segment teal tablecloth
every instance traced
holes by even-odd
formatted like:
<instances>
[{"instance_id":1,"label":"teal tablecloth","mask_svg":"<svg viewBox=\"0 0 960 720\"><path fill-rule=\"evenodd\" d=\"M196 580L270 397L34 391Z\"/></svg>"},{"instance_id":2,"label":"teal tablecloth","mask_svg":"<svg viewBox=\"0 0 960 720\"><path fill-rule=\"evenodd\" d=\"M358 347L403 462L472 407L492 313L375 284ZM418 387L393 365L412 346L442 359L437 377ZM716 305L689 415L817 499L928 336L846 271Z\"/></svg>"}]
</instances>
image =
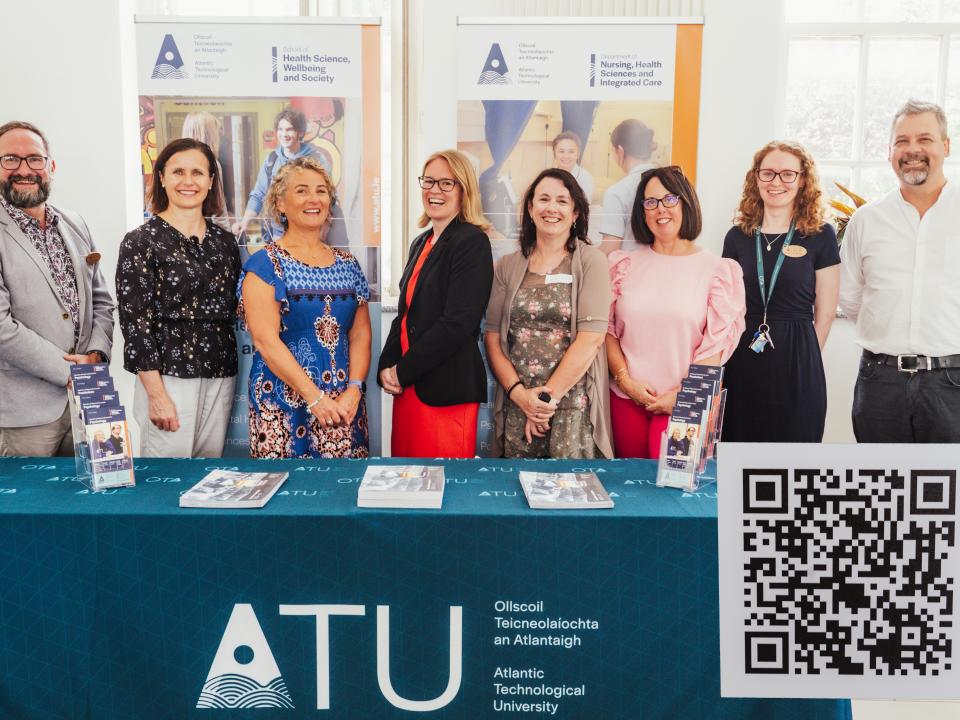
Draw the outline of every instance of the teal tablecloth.
<instances>
[{"instance_id":1,"label":"teal tablecloth","mask_svg":"<svg viewBox=\"0 0 960 720\"><path fill-rule=\"evenodd\" d=\"M363 510L354 503L365 462L138 460L137 487L92 494L72 476L73 460L5 458L0 467L0 719L93 720L168 718L426 718L474 720L517 717L630 720L669 719L843 720L850 717L849 702L720 699L715 485L696 495L654 487L655 464L643 460L594 463L547 462L445 461L447 485L443 511ZM291 477L266 509L238 511L180 510L177 497L213 467L288 470ZM617 503L613 511L529 511L516 477L518 469L566 470L593 467ZM196 709L215 657L232 657L237 668L255 668L268 655L281 680L271 689L295 707L271 710ZM448 685L451 606L462 614L461 681L449 703L426 713L400 709L387 701L378 678L378 624L389 683L397 697L423 701L441 696ZM318 615L329 605L351 606L352 616L333 616L318 648ZM219 648L235 606L239 608L221 653ZM236 649L236 631L252 642Z\"/></svg>"}]
</instances>

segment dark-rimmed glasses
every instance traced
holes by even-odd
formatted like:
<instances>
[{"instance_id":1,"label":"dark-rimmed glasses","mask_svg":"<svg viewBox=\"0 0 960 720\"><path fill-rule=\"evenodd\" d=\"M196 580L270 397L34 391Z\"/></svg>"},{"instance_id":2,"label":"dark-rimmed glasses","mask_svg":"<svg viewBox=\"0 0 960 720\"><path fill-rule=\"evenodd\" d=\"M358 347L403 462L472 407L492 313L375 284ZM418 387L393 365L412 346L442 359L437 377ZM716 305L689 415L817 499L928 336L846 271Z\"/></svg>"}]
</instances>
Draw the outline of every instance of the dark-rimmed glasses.
<instances>
[{"instance_id":1,"label":"dark-rimmed glasses","mask_svg":"<svg viewBox=\"0 0 960 720\"><path fill-rule=\"evenodd\" d=\"M47 165L48 157L40 155L21 156L12 154L0 156L0 166L4 169L13 171L18 170L24 161L31 170L39 171L44 169Z\"/></svg>"},{"instance_id":2,"label":"dark-rimmed glasses","mask_svg":"<svg viewBox=\"0 0 960 720\"><path fill-rule=\"evenodd\" d=\"M660 203L666 208L671 208L677 206L680 202L681 198L675 194L669 193L661 198L650 197L643 200L642 205L643 208L648 211L655 211Z\"/></svg>"},{"instance_id":3,"label":"dark-rimmed glasses","mask_svg":"<svg viewBox=\"0 0 960 720\"><path fill-rule=\"evenodd\" d=\"M451 192L456 186L459 183L455 180L450 178L440 178L436 179L429 176L422 176L417 178L421 188L428 190L434 187L434 185L438 185L441 191L447 193Z\"/></svg>"},{"instance_id":4,"label":"dark-rimmed glasses","mask_svg":"<svg viewBox=\"0 0 960 720\"><path fill-rule=\"evenodd\" d=\"M782 182L788 184L795 182L801 173L790 169L779 171L780 172L770 169L758 169L756 172L758 178L764 182L772 182L775 177L779 177Z\"/></svg>"}]
</instances>

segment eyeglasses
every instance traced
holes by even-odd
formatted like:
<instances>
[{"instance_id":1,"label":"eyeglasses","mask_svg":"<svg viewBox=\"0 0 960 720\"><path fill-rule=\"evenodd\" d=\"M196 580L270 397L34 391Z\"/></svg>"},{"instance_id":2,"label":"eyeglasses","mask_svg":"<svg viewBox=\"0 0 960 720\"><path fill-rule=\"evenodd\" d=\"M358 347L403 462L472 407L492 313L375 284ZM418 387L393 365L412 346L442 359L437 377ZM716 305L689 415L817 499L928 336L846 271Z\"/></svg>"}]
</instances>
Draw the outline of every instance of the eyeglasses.
<instances>
[{"instance_id":1,"label":"eyeglasses","mask_svg":"<svg viewBox=\"0 0 960 720\"><path fill-rule=\"evenodd\" d=\"M653 211L657 209L658 205L662 203L665 208L671 208L677 206L680 202L681 198L677 195L671 193L659 198L650 197L644 199L642 203L643 208L648 211Z\"/></svg>"},{"instance_id":2,"label":"eyeglasses","mask_svg":"<svg viewBox=\"0 0 960 720\"><path fill-rule=\"evenodd\" d=\"M42 170L47 166L48 157L39 155L22 156L11 154L0 156L0 167L7 170L18 170L23 162L26 161L28 168L37 171Z\"/></svg>"},{"instance_id":3,"label":"eyeglasses","mask_svg":"<svg viewBox=\"0 0 960 720\"><path fill-rule=\"evenodd\" d=\"M434 185L439 185L440 191L447 193L451 192L459 182L449 178L442 178L436 179L429 176L422 176L417 179L421 187L422 188L428 190L434 187Z\"/></svg>"},{"instance_id":4,"label":"eyeglasses","mask_svg":"<svg viewBox=\"0 0 960 720\"><path fill-rule=\"evenodd\" d=\"M759 179L764 182L769 182L773 181L775 177L779 177L781 181L788 184L795 182L801 173L793 170L783 170L778 172L771 169L758 169L756 173Z\"/></svg>"}]
</instances>

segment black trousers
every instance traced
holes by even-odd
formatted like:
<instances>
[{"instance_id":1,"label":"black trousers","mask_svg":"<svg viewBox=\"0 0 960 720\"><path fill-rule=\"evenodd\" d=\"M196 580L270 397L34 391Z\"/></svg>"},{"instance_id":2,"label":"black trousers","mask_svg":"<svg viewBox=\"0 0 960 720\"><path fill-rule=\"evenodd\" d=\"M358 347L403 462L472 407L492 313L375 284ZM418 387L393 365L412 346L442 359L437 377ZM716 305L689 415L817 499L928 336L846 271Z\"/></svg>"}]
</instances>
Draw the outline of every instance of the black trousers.
<instances>
[{"instance_id":1,"label":"black trousers","mask_svg":"<svg viewBox=\"0 0 960 720\"><path fill-rule=\"evenodd\" d=\"M852 417L855 437L860 443L960 443L960 369L943 369L910 373L900 372L896 368L861 358L854 394Z\"/></svg>"}]
</instances>

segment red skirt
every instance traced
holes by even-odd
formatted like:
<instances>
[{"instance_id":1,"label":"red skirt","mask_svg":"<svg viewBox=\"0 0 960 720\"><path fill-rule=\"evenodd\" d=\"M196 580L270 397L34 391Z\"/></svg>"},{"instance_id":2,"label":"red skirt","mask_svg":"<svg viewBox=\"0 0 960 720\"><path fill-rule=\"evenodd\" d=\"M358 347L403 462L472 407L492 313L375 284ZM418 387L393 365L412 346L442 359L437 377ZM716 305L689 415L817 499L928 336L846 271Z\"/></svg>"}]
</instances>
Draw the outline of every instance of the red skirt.
<instances>
[{"instance_id":1,"label":"red skirt","mask_svg":"<svg viewBox=\"0 0 960 720\"><path fill-rule=\"evenodd\" d=\"M427 405L416 396L415 388L411 386L398 396L394 396L392 422L391 457L458 458L474 458L475 454L479 403L468 403L438 407Z\"/></svg>"}]
</instances>

